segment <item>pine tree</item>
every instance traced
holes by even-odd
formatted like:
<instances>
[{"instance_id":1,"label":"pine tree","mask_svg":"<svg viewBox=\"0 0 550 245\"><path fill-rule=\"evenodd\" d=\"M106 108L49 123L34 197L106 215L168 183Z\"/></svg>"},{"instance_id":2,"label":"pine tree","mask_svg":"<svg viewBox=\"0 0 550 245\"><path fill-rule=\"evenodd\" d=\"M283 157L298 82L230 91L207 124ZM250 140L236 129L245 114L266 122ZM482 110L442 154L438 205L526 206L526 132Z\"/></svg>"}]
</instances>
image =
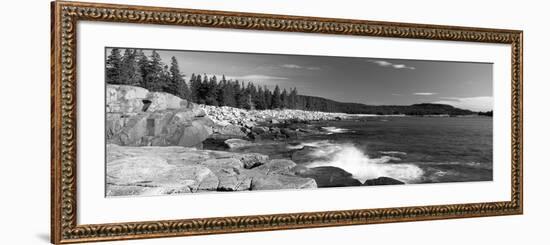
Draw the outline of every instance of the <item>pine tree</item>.
<instances>
[{"instance_id":1,"label":"pine tree","mask_svg":"<svg viewBox=\"0 0 550 245\"><path fill-rule=\"evenodd\" d=\"M287 88L283 89L283 91L281 95L281 102L282 108L289 108L289 102L288 93L286 89Z\"/></svg>"},{"instance_id":2,"label":"pine tree","mask_svg":"<svg viewBox=\"0 0 550 245\"><path fill-rule=\"evenodd\" d=\"M192 102L198 103L199 95L199 91L201 80L201 79L200 75L197 76L193 73L191 76L189 84L190 88L190 98Z\"/></svg>"},{"instance_id":3,"label":"pine tree","mask_svg":"<svg viewBox=\"0 0 550 245\"><path fill-rule=\"evenodd\" d=\"M146 83L147 84L147 88L151 91L162 91L165 86L164 82L166 82L161 78L163 71L163 66L162 64L160 55L155 51L157 50L153 50L151 56L151 58L149 64L149 70L147 78L148 79Z\"/></svg>"},{"instance_id":4,"label":"pine tree","mask_svg":"<svg viewBox=\"0 0 550 245\"><path fill-rule=\"evenodd\" d=\"M137 66L141 76L139 87L146 87L145 81L146 83L146 79L148 69L148 65L149 61L147 56L145 55L143 51L138 49L138 50L135 51L135 55Z\"/></svg>"},{"instance_id":5,"label":"pine tree","mask_svg":"<svg viewBox=\"0 0 550 245\"><path fill-rule=\"evenodd\" d=\"M312 110L313 108L313 104L311 100L311 97L306 97L305 101L304 102L304 109L307 110Z\"/></svg>"},{"instance_id":6,"label":"pine tree","mask_svg":"<svg viewBox=\"0 0 550 245\"><path fill-rule=\"evenodd\" d=\"M290 93L289 98L290 108L293 109L297 109L298 107L298 96L297 89L295 88L293 88Z\"/></svg>"},{"instance_id":7,"label":"pine tree","mask_svg":"<svg viewBox=\"0 0 550 245\"><path fill-rule=\"evenodd\" d=\"M158 85L160 89L158 91L162 92L166 92L172 94L174 94L174 92L170 86L171 81L171 77L168 65L164 65L157 81L159 85Z\"/></svg>"},{"instance_id":8,"label":"pine tree","mask_svg":"<svg viewBox=\"0 0 550 245\"><path fill-rule=\"evenodd\" d=\"M205 87L205 102L207 105L211 105L218 106L217 95L217 88L218 84L217 83L217 79L215 75L213 76L212 76L206 84Z\"/></svg>"},{"instance_id":9,"label":"pine tree","mask_svg":"<svg viewBox=\"0 0 550 245\"><path fill-rule=\"evenodd\" d=\"M163 85L161 82L161 77L163 69L163 66L162 66L160 57L156 51L153 51L151 55L150 66L151 73L148 75L150 75L149 86L149 90L154 91L162 91Z\"/></svg>"},{"instance_id":10,"label":"pine tree","mask_svg":"<svg viewBox=\"0 0 550 245\"><path fill-rule=\"evenodd\" d=\"M235 107L237 108L241 108L240 101L240 97L242 93L240 82L238 80L234 80L232 84L234 100L235 102Z\"/></svg>"},{"instance_id":11,"label":"pine tree","mask_svg":"<svg viewBox=\"0 0 550 245\"><path fill-rule=\"evenodd\" d=\"M206 100L209 88L209 79L207 75L205 74L203 74L202 80L200 75L198 76L197 77L198 83L197 98L197 103L202 104L206 104Z\"/></svg>"},{"instance_id":12,"label":"pine tree","mask_svg":"<svg viewBox=\"0 0 550 245\"><path fill-rule=\"evenodd\" d=\"M256 86L251 82L249 82L247 86L247 97L248 109L255 110L253 109L257 109L256 106L257 98L257 93Z\"/></svg>"},{"instance_id":13,"label":"pine tree","mask_svg":"<svg viewBox=\"0 0 550 245\"><path fill-rule=\"evenodd\" d=\"M272 94L270 90L266 87L264 87L264 97L265 101L266 109L273 109L272 104Z\"/></svg>"},{"instance_id":14,"label":"pine tree","mask_svg":"<svg viewBox=\"0 0 550 245\"><path fill-rule=\"evenodd\" d=\"M122 64L122 60L120 52L121 51L117 48L112 48L109 55L107 58L106 63L106 83L111 84L120 84L120 73Z\"/></svg>"},{"instance_id":15,"label":"pine tree","mask_svg":"<svg viewBox=\"0 0 550 245\"><path fill-rule=\"evenodd\" d=\"M119 71L119 83L127 85L130 84L130 77L133 75L131 70L132 52L130 49L125 49L123 55L121 59L121 63Z\"/></svg>"},{"instance_id":16,"label":"pine tree","mask_svg":"<svg viewBox=\"0 0 550 245\"><path fill-rule=\"evenodd\" d=\"M236 107L237 106L235 98L235 93L234 85L233 81L229 80L231 81L227 81L222 90L224 105L232 107Z\"/></svg>"},{"instance_id":17,"label":"pine tree","mask_svg":"<svg viewBox=\"0 0 550 245\"><path fill-rule=\"evenodd\" d=\"M126 49L122 58L122 62L120 74L120 80L121 84L125 84L135 86L140 86L142 82L142 77L141 72L136 59L136 51L132 49Z\"/></svg>"},{"instance_id":18,"label":"pine tree","mask_svg":"<svg viewBox=\"0 0 550 245\"><path fill-rule=\"evenodd\" d=\"M249 91L246 88L243 81L240 83L239 87L236 100L237 102L237 107L240 108L246 109L250 109ZM237 84L239 84L239 83L240 82L236 81Z\"/></svg>"},{"instance_id":19,"label":"pine tree","mask_svg":"<svg viewBox=\"0 0 550 245\"><path fill-rule=\"evenodd\" d=\"M224 74L223 76L222 74L222 78L221 80L216 87L216 93L217 97L216 98L218 105L219 106L225 106L226 104L225 100L224 91L227 85L227 81Z\"/></svg>"},{"instance_id":20,"label":"pine tree","mask_svg":"<svg viewBox=\"0 0 550 245\"><path fill-rule=\"evenodd\" d=\"M272 97L271 108L273 109L277 109L282 107L281 96L280 88L277 84L276 86L273 93Z\"/></svg>"},{"instance_id":21,"label":"pine tree","mask_svg":"<svg viewBox=\"0 0 550 245\"><path fill-rule=\"evenodd\" d=\"M204 74L202 83L201 84L201 92L202 104L207 104L207 101L208 100L210 100L209 96L210 92L210 81L211 79L205 74ZM210 101L208 101L208 102L212 102Z\"/></svg>"},{"instance_id":22,"label":"pine tree","mask_svg":"<svg viewBox=\"0 0 550 245\"><path fill-rule=\"evenodd\" d=\"M202 95L203 83L203 79L201 75L200 74L196 76L195 83L195 103L203 104L204 102Z\"/></svg>"},{"instance_id":23,"label":"pine tree","mask_svg":"<svg viewBox=\"0 0 550 245\"><path fill-rule=\"evenodd\" d=\"M179 96L179 97L187 99L189 95L189 92L183 76L180 71L179 68L178 62L175 56L172 56L169 70L169 74L170 78L167 84L166 88L166 92Z\"/></svg>"},{"instance_id":24,"label":"pine tree","mask_svg":"<svg viewBox=\"0 0 550 245\"><path fill-rule=\"evenodd\" d=\"M180 84L180 91L179 93L183 99L190 100L190 95L191 93L188 85L182 75L182 78Z\"/></svg>"},{"instance_id":25,"label":"pine tree","mask_svg":"<svg viewBox=\"0 0 550 245\"><path fill-rule=\"evenodd\" d=\"M268 108L266 108L265 99L265 95L263 90L260 86L259 88L258 86L256 96L254 97L254 101L256 108L256 109L263 110Z\"/></svg>"}]
</instances>

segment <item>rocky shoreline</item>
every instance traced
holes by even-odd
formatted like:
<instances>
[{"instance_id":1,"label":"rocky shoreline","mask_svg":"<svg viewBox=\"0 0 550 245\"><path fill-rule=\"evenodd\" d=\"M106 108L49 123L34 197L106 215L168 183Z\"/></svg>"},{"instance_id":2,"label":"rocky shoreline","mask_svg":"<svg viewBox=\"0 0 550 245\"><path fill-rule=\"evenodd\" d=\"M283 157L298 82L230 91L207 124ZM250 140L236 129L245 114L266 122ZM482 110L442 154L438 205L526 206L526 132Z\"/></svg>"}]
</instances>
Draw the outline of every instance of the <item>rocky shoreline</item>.
<instances>
[{"instance_id":1,"label":"rocky shoreline","mask_svg":"<svg viewBox=\"0 0 550 245\"><path fill-rule=\"evenodd\" d=\"M237 148L252 144L253 141L270 140L280 140L299 139L306 136L325 133L322 129L313 126L309 123L317 121L331 121L348 120L357 117L354 115L339 113L333 113L285 109L277 110L250 110L228 107L220 107L204 105L198 105L199 108L203 109L208 118L218 126L213 128L213 133L207 141L212 144L222 145L228 148Z\"/></svg>"},{"instance_id":2,"label":"rocky shoreline","mask_svg":"<svg viewBox=\"0 0 550 245\"><path fill-rule=\"evenodd\" d=\"M108 85L106 94L107 182L107 196L150 195L189 193L209 191L231 191L314 188L320 187L364 185L339 168L308 168L289 159L269 159L268 156L256 153L238 153L227 150L253 145L257 140L279 140L298 139L303 136L324 133L319 129L308 124L313 121L347 120L354 116L346 114L295 110L247 110L235 108L198 105L167 93L149 91L139 87L123 85ZM225 150L204 149L204 144L220 144ZM397 183L383 179L379 181L371 181L370 184Z\"/></svg>"},{"instance_id":3,"label":"rocky shoreline","mask_svg":"<svg viewBox=\"0 0 550 245\"><path fill-rule=\"evenodd\" d=\"M343 113L333 113L314 111L294 110L290 109L270 110L249 110L223 106L222 107L203 105L197 105L205 111L205 114L209 116L213 121L220 125L237 125L249 128L251 128L259 124L271 123L272 124L279 124L287 122L298 122L319 121L342 120L352 118L352 115Z\"/></svg>"},{"instance_id":4,"label":"rocky shoreline","mask_svg":"<svg viewBox=\"0 0 550 245\"><path fill-rule=\"evenodd\" d=\"M311 178L297 176L295 172L297 165L290 160L278 159L270 159L265 155L253 153L243 154L223 151L200 150L192 148L174 146L170 147L128 147L109 144L107 148L108 155L107 162L107 196L150 195L157 195L190 193L210 191L235 191L258 190L293 189L316 188L318 184Z\"/></svg>"}]
</instances>

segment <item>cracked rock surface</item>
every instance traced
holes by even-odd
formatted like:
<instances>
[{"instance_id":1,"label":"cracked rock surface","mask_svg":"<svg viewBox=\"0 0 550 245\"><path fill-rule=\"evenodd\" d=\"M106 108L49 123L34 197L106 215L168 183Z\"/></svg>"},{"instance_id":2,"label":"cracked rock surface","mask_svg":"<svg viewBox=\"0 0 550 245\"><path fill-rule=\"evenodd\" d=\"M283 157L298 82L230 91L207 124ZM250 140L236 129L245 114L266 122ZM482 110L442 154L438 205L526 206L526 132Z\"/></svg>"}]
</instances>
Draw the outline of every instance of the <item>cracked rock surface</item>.
<instances>
[{"instance_id":1,"label":"cracked rock surface","mask_svg":"<svg viewBox=\"0 0 550 245\"><path fill-rule=\"evenodd\" d=\"M136 147L108 144L107 149L107 156L106 177L107 183L106 190L107 196L154 195L159 195L189 193L209 191L238 191L284 189L316 188L317 184L314 179L295 175L294 171L296 164L290 160L272 159L260 154L245 154L221 151L205 150L176 146L160 147L156 146Z\"/></svg>"}]
</instances>

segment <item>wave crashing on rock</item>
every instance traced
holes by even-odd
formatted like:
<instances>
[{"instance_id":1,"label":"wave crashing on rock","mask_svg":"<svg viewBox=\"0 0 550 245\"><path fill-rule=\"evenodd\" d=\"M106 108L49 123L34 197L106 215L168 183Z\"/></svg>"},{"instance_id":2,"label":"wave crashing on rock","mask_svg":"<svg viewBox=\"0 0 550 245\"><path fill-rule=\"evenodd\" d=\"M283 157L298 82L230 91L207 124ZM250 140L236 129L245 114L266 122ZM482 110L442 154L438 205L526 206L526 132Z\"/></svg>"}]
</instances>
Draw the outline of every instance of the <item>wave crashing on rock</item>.
<instances>
[{"instance_id":1,"label":"wave crashing on rock","mask_svg":"<svg viewBox=\"0 0 550 245\"><path fill-rule=\"evenodd\" d=\"M397 161L401 159L393 156L383 156L379 158L371 158L358 148L351 144L336 144L325 141L320 141L304 144L305 145L316 148L308 154L315 160L307 164L307 168L324 167L336 167L344 170L352 174L352 177L364 183L367 179L376 179L380 177L388 177L402 181L406 183L415 183L423 176L424 172L421 168L413 164L403 163L392 163L392 161Z\"/></svg>"}]
</instances>

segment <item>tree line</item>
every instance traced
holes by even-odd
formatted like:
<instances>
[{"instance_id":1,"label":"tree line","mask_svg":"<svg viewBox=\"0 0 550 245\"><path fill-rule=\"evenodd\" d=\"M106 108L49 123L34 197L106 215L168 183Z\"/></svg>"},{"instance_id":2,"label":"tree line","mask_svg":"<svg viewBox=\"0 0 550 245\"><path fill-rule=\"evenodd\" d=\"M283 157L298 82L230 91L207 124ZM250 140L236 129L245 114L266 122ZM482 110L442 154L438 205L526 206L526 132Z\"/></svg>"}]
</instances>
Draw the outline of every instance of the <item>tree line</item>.
<instances>
[{"instance_id":1,"label":"tree line","mask_svg":"<svg viewBox=\"0 0 550 245\"><path fill-rule=\"evenodd\" d=\"M138 86L156 92L166 92L195 103L217 106L227 106L248 109L296 109L313 111L336 112L341 112L353 114L374 114L385 115L392 114L425 115L443 114L456 115L464 115L475 114L471 111L459 109L448 105L432 104L419 104L407 106L400 106L388 105L378 106L339 102L320 97L299 95L296 88L290 90L282 89L277 85L272 91L266 87L258 86L251 82L246 83L235 79L227 79L223 74L220 79L216 75L192 74L188 81L180 70L176 57L172 56L169 65L163 63L159 54L154 49L148 57L143 51L138 49L124 49L122 54L120 49L112 48L106 59L106 83L111 84L118 84Z\"/></svg>"},{"instance_id":2,"label":"tree line","mask_svg":"<svg viewBox=\"0 0 550 245\"><path fill-rule=\"evenodd\" d=\"M154 49L150 56L146 56L142 50L136 49L125 49L121 55L121 49L112 48L106 59L106 83L111 84L117 84L137 86L156 92L166 92L195 103L217 106L227 106L246 109L281 109L285 108L292 109L306 109L306 102L298 93L296 88L289 90L281 89L277 84L272 92L267 86L262 87L250 82L246 83L235 79L227 79L224 74L220 79L214 75L209 76L205 74L191 74L188 83L179 68L176 56L171 57L170 66L163 63L159 54Z\"/></svg>"},{"instance_id":3,"label":"tree line","mask_svg":"<svg viewBox=\"0 0 550 245\"><path fill-rule=\"evenodd\" d=\"M130 49L125 49L121 56L121 50L117 48L113 48L107 57L106 62L106 83L111 84L117 84L139 86L147 89L151 91L162 92L167 92L183 98L186 98L190 93L189 89L184 79L183 75L179 70L178 62L176 58L172 56L170 66L163 63L159 54L154 50L150 56L146 56L142 50Z\"/></svg>"}]
</instances>

